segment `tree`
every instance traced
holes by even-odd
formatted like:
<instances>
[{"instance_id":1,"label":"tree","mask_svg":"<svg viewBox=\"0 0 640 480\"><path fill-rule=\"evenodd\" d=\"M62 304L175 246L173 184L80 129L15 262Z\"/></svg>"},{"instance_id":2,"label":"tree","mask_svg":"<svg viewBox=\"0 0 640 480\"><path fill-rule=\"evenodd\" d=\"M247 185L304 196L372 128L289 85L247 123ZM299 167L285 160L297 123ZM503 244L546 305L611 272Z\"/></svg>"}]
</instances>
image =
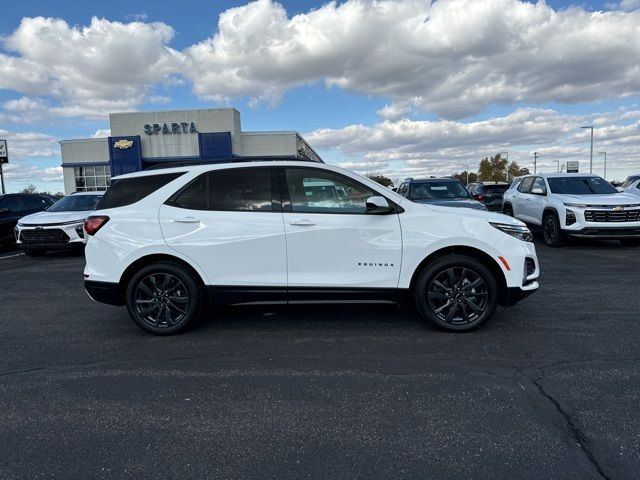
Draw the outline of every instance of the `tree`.
<instances>
[{"instance_id":1,"label":"tree","mask_svg":"<svg viewBox=\"0 0 640 480\"><path fill-rule=\"evenodd\" d=\"M509 164L508 171L509 179L512 179L516 177L526 175L530 173L528 169L526 168L522 168L514 161L513 161Z\"/></svg>"},{"instance_id":2,"label":"tree","mask_svg":"<svg viewBox=\"0 0 640 480\"><path fill-rule=\"evenodd\" d=\"M394 184L393 180L383 175L369 175L368 178L382 185L382 186L391 188Z\"/></svg>"},{"instance_id":3,"label":"tree","mask_svg":"<svg viewBox=\"0 0 640 480\"><path fill-rule=\"evenodd\" d=\"M467 171L463 171L463 172L452 175L452 177L457 179L461 181L462 183L466 185L467 183ZM468 183L472 183L477 181L477 174L474 172L469 172L468 179Z\"/></svg>"},{"instance_id":4,"label":"tree","mask_svg":"<svg viewBox=\"0 0 640 480\"><path fill-rule=\"evenodd\" d=\"M505 175L505 171L507 168L507 160L502 158L500 154L495 155L484 159L480 162L479 175L479 180L484 181L507 181ZM513 161L508 164L508 172L509 180L519 176L530 174L529 169L520 167L518 163Z\"/></svg>"},{"instance_id":5,"label":"tree","mask_svg":"<svg viewBox=\"0 0 640 480\"><path fill-rule=\"evenodd\" d=\"M30 184L30 185L23 189L20 193L29 194L37 193L38 192L37 188L34 184Z\"/></svg>"},{"instance_id":6,"label":"tree","mask_svg":"<svg viewBox=\"0 0 640 480\"><path fill-rule=\"evenodd\" d=\"M478 173L478 179L481 181L506 181L505 172L507 165L507 160L502 158L500 154L495 155L481 160Z\"/></svg>"}]
</instances>

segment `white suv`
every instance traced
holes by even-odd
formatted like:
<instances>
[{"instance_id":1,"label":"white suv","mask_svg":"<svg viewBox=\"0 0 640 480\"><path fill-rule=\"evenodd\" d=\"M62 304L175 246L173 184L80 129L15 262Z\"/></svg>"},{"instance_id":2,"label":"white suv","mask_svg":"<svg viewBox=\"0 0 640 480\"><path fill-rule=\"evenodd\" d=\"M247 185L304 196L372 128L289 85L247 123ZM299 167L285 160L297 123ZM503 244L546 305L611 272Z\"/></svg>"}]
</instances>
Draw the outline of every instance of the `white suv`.
<instances>
[{"instance_id":1,"label":"white suv","mask_svg":"<svg viewBox=\"0 0 640 480\"><path fill-rule=\"evenodd\" d=\"M552 247L561 246L563 237L568 236L587 238L618 239L625 245L637 245L640 241L640 199L628 193L621 193L608 182L597 175L557 173L530 175L517 179L505 193L503 203L503 213L517 218L527 223L542 229L545 244Z\"/></svg>"},{"instance_id":2,"label":"white suv","mask_svg":"<svg viewBox=\"0 0 640 480\"><path fill-rule=\"evenodd\" d=\"M217 304L326 302L331 301L408 301L416 304L421 315L444 329L463 332L478 327L491 317L497 304L509 306L538 289L538 263L530 232L523 223L498 213L416 204L368 179L338 167L305 161L274 160L191 166L147 171L116 177L92 216L84 224L89 237L86 249L85 288L94 301L127 306L130 316L140 328L155 334L172 334L185 328L209 306ZM317 186L330 187L347 195L322 195Z\"/></svg>"}]
</instances>

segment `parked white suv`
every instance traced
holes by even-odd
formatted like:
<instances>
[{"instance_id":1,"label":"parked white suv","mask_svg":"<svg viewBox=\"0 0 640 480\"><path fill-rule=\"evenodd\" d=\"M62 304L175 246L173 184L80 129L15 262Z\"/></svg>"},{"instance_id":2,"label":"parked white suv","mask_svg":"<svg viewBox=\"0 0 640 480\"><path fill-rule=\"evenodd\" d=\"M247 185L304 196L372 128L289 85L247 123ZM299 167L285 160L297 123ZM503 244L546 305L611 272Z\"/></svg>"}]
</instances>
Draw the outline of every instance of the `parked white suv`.
<instances>
[{"instance_id":1,"label":"parked white suv","mask_svg":"<svg viewBox=\"0 0 640 480\"><path fill-rule=\"evenodd\" d=\"M172 334L187 327L208 305L271 302L283 303L380 300L415 303L422 316L445 329L462 332L478 327L491 317L497 304L511 305L538 289L538 261L528 228L521 222L498 213L416 204L368 179L337 167L313 162L278 160L191 166L147 171L116 177L92 216L84 224L89 237L86 249L85 288L94 301L127 306L130 316L140 328L155 334ZM314 188L331 185L347 195L331 195L317 203Z\"/></svg>"},{"instance_id":2,"label":"parked white suv","mask_svg":"<svg viewBox=\"0 0 640 480\"><path fill-rule=\"evenodd\" d=\"M503 203L503 213L519 219L533 226L541 228L545 244L549 246L560 246L564 237L569 236L586 238L619 239L624 245L637 245L640 241L640 199L628 193L621 193L608 182L597 175L556 173L529 175L517 179L505 193Z\"/></svg>"},{"instance_id":3,"label":"parked white suv","mask_svg":"<svg viewBox=\"0 0 640 480\"><path fill-rule=\"evenodd\" d=\"M63 197L44 211L38 212L21 218L15 228L16 242L28 256L40 256L51 250L60 250L83 247L85 240L83 229L84 221L92 212L103 195L103 191L97 192L79 192Z\"/></svg>"}]
</instances>

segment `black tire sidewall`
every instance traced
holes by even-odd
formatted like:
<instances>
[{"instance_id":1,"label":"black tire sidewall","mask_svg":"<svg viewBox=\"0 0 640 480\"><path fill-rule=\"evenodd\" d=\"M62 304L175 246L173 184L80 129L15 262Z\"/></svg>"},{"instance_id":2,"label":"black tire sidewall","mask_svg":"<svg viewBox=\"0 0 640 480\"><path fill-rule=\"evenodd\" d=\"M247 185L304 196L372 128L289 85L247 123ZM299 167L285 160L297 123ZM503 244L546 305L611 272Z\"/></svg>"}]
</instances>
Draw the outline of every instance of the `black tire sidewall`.
<instances>
[{"instance_id":1,"label":"black tire sidewall","mask_svg":"<svg viewBox=\"0 0 640 480\"><path fill-rule=\"evenodd\" d=\"M561 237L562 233L561 230L560 223L556 214L552 213L548 213L543 217L542 232L543 240L545 244L550 247L558 247L562 245ZM555 237L552 242L548 242L546 237L544 233L545 225L552 221L554 224L555 233Z\"/></svg>"},{"instance_id":2,"label":"black tire sidewall","mask_svg":"<svg viewBox=\"0 0 640 480\"><path fill-rule=\"evenodd\" d=\"M130 316L136 325L147 332L157 335L170 335L178 333L185 330L200 315L203 295L200 286L194 278L192 273L181 266L170 262L158 262L144 267L133 275L128 283L125 295L127 309ZM138 284L144 278L153 273L168 273L180 279L187 289L191 300L188 307L187 315L179 324L172 327L164 328L156 328L150 325L139 317L135 309L135 291Z\"/></svg>"},{"instance_id":3,"label":"black tire sidewall","mask_svg":"<svg viewBox=\"0 0 640 480\"><path fill-rule=\"evenodd\" d=\"M420 274L416 283L413 294L417 310L424 319L428 320L438 327L447 331L464 332L475 330L481 326L489 320L493 314L497 305L498 289L497 280L489 269L481 262L469 256L456 254L452 254L438 258L434 262L427 265ZM488 306L482 316L472 324L462 325L454 325L448 324L437 317L431 308L426 295L427 289L433 278L444 270L452 267L464 267L474 271L482 277L486 283L489 291Z\"/></svg>"},{"instance_id":4,"label":"black tire sidewall","mask_svg":"<svg viewBox=\"0 0 640 480\"><path fill-rule=\"evenodd\" d=\"M511 206L512 205L506 205L503 209L503 214L513 217L513 210Z\"/></svg>"}]
</instances>

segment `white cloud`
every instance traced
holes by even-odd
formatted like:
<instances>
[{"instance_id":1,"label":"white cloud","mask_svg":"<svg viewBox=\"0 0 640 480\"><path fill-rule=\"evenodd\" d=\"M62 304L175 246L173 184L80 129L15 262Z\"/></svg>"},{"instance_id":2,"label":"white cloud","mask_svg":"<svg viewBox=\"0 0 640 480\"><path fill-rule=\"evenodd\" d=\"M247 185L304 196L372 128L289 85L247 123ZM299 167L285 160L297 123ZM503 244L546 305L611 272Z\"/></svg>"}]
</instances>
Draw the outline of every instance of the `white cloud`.
<instances>
[{"instance_id":1,"label":"white cloud","mask_svg":"<svg viewBox=\"0 0 640 480\"><path fill-rule=\"evenodd\" d=\"M109 129L98 129L92 136L91 134L91 138L98 138L109 137L111 134L111 130Z\"/></svg>"},{"instance_id":2,"label":"white cloud","mask_svg":"<svg viewBox=\"0 0 640 480\"><path fill-rule=\"evenodd\" d=\"M588 102L640 93L640 65L634 59L640 58L640 12L589 12L577 7L556 11L543 2L535 4L518 0L440 0L431 5L425 0L348 0L339 4L332 2L310 12L289 17L281 5L270 0L260 0L222 12L215 35L185 51L189 67L184 74L193 82L194 92L205 99L221 101L248 95L254 101L276 102L288 88L319 81L363 94L389 97L396 102L379 112L389 118L406 113L407 102L451 119L479 112L490 103L539 102Z\"/></svg>"},{"instance_id":3,"label":"white cloud","mask_svg":"<svg viewBox=\"0 0 640 480\"><path fill-rule=\"evenodd\" d=\"M555 171L558 160L561 164L569 160L581 160L583 168L587 168L589 151L589 132L578 128L593 120L587 116L562 114L554 110L546 109L523 108L503 117L471 122L460 122L448 120L428 121L415 121L407 119L384 121L372 126L352 125L339 129L319 129L305 135L306 139L328 159L336 151L341 166L363 173L382 173L398 178L410 176L445 175L464 170L467 162L474 171L481 158L508 150L510 159L532 169L534 151L539 153L539 168L544 171ZM640 167L640 111L619 111L598 115L609 120L609 124L597 126L594 131L595 152L607 150L609 162L609 173L625 176ZM594 163L600 164L597 154Z\"/></svg>"},{"instance_id":4,"label":"white cloud","mask_svg":"<svg viewBox=\"0 0 640 480\"><path fill-rule=\"evenodd\" d=\"M17 29L3 40L3 45L10 54L0 54L0 88L21 92L27 96L5 106L8 110L30 113L46 111L52 115L73 116L102 116L109 112L132 109L144 101L152 85L169 80L172 73L179 71L180 55L167 46L174 34L173 29L164 23L145 23L139 22L123 23L94 18L88 26L82 27L70 26L64 20L50 18L24 18ZM41 99L33 97L48 96L58 101L57 105L49 106Z\"/></svg>"},{"instance_id":5,"label":"white cloud","mask_svg":"<svg viewBox=\"0 0 640 480\"><path fill-rule=\"evenodd\" d=\"M59 154L59 146L55 137L45 134L33 132L11 132L0 128L0 138L7 140L7 146L10 162L33 158L54 157Z\"/></svg>"},{"instance_id":6,"label":"white cloud","mask_svg":"<svg viewBox=\"0 0 640 480\"><path fill-rule=\"evenodd\" d=\"M24 18L17 29L1 41L7 53L0 53L0 87L25 96L6 105L10 120L33 121L45 115L100 118L109 112L131 110L146 102L162 103L168 100L153 87L178 84L187 80L201 99L222 102L248 97L250 105L275 105L286 91L301 85L321 83L361 94L391 99L378 114L391 121L407 115L413 109L434 112L444 118L457 118L476 113L493 103L592 102L640 94L640 10L634 10L639 0L622 0L616 11L590 12L578 6L556 11L544 2L532 3L520 0L438 0L432 4L426 0L348 0L328 3L308 12L290 16L282 5L272 0L259 0L221 12L214 35L179 52L169 46L175 33L168 24L147 21L144 15L126 17L135 20L127 23L93 18L88 26L72 26L60 18Z\"/></svg>"}]
</instances>

